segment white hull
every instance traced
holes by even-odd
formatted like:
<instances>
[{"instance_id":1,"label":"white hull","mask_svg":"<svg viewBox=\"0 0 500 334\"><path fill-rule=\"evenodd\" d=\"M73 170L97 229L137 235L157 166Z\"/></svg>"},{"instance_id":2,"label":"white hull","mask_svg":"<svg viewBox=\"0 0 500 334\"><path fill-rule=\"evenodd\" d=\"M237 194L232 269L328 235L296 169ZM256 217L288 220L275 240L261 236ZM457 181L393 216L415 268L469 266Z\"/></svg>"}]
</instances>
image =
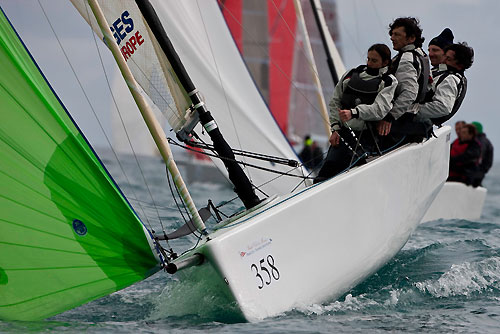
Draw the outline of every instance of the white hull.
<instances>
[{"instance_id":1,"label":"white hull","mask_svg":"<svg viewBox=\"0 0 500 334\"><path fill-rule=\"evenodd\" d=\"M486 188L480 187L474 188L458 182L446 182L442 189L434 201L422 220L422 222L432 221L440 219L458 219L475 220L480 219L487 192Z\"/></svg>"},{"instance_id":2,"label":"white hull","mask_svg":"<svg viewBox=\"0 0 500 334\"><path fill-rule=\"evenodd\" d=\"M448 167L450 128L445 127L437 131L439 136L421 144L412 144L340 176L284 198L280 198L210 235L210 240L194 250L205 255L205 265L212 265L227 284L228 289L247 320L252 321L276 315L299 306L325 302L337 298L373 273L391 259L405 244L446 180Z\"/></svg>"}]
</instances>

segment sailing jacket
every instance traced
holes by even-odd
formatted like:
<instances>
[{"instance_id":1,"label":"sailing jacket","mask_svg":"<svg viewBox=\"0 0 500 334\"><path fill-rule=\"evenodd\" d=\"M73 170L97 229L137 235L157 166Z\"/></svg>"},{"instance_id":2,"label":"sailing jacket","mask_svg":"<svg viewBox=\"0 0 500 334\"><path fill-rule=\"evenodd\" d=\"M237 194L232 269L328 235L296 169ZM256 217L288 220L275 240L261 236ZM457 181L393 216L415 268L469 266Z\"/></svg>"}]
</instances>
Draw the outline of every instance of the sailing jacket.
<instances>
[{"instance_id":1,"label":"sailing jacket","mask_svg":"<svg viewBox=\"0 0 500 334\"><path fill-rule=\"evenodd\" d=\"M451 116L458 110L466 90L466 83L465 78L462 73L460 73L444 64L440 64L433 73L433 81L425 103L419 105L418 112L419 118L432 119L442 118L446 120L447 116Z\"/></svg>"},{"instance_id":2,"label":"sailing jacket","mask_svg":"<svg viewBox=\"0 0 500 334\"><path fill-rule=\"evenodd\" d=\"M391 71L397 79L398 83L395 94L395 99L393 107L385 119L388 120L397 119L407 112L415 114L418 110L418 103L419 92L426 89L429 78L421 77L424 76L423 69L428 68L428 60L426 55L421 48L416 48L414 44L410 44L402 48L397 56L393 58L393 64ZM419 80L422 82L419 87ZM422 61L427 63L422 63Z\"/></svg>"},{"instance_id":3,"label":"sailing jacket","mask_svg":"<svg viewBox=\"0 0 500 334\"><path fill-rule=\"evenodd\" d=\"M472 184L477 177L477 173L479 170L479 164L481 153L481 145L478 140L475 138L469 141L459 142L459 146L451 150L450 154L449 177L454 179L458 179L467 184Z\"/></svg>"},{"instance_id":4,"label":"sailing jacket","mask_svg":"<svg viewBox=\"0 0 500 334\"><path fill-rule=\"evenodd\" d=\"M489 140L484 133L479 133L476 137L479 142L480 142L481 146L481 157L479 167L480 171L484 174L488 172L491 167L493 163L493 146Z\"/></svg>"},{"instance_id":5,"label":"sailing jacket","mask_svg":"<svg viewBox=\"0 0 500 334\"><path fill-rule=\"evenodd\" d=\"M388 73L388 67L379 68L378 75L371 75L366 72L366 66L363 70L359 67L348 71L344 74L335 88L334 93L329 105L330 109L330 120L333 130L338 131L343 123L340 121L338 109L350 109L354 117L346 123L354 130L362 130L364 127L364 121L373 121L382 119L392 107L394 95L398 82L395 76ZM367 86L372 86L373 80L379 79L377 93L372 103L368 104L360 103L355 106L344 106L342 101L346 90L352 94L356 94L348 86L354 72L356 76L356 80L360 79L367 82ZM363 99L362 95L367 93L360 93L359 103ZM362 89L357 82L357 87Z\"/></svg>"}]
</instances>

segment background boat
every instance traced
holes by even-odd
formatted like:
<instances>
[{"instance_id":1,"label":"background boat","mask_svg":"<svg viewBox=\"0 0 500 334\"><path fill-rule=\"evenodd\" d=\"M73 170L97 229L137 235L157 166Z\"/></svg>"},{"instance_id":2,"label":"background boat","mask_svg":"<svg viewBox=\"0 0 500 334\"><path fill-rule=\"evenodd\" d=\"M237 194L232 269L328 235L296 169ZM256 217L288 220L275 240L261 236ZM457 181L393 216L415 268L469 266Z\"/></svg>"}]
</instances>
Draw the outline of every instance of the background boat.
<instances>
[{"instance_id":1,"label":"background boat","mask_svg":"<svg viewBox=\"0 0 500 334\"><path fill-rule=\"evenodd\" d=\"M422 222L426 222L441 219L453 219L476 220L480 219L487 193L487 189L483 187L476 187L468 186L462 183L456 182L446 182L442 189L431 206L422 220Z\"/></svg>"}]
</instances>

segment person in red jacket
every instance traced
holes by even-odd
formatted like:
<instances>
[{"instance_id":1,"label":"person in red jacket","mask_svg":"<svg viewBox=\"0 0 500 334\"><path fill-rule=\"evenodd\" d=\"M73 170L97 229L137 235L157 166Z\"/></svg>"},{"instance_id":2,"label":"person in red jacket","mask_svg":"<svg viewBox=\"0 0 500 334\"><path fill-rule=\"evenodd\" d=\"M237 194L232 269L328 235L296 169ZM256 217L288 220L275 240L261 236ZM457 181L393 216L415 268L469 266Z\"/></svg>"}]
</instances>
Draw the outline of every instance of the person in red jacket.
<instances>
[{"instance_id":1,"label":"person in red jacket","mask_svg":"<svg viewBox=\"0 0 500 334\"><path fill-rule=\"evenodd\" d=\"M460 143L460 130L466 123L466 122L462 120L455 122L455 132L457 136L457 138L452 142L450 150L450 155L454 155L453 151L454 152L457 152L461 150L460 146L466 145Z\"/></svg>"},{"instance_id":2,"label":"person in red jacket","mask_svg":"<svg viewBox=\"0 0 500 334\"><path fill-rule=\"evenodd\" d=\"M472 185L475 187L479 185L478 181L479 163L481 155L481 146L479 142L476 138L477 132L473 124L465 124L460 128L458 142L457 144L453 143L450 152L450 168L448 181L455 181L462 182L468 185Z\"/></svg>"}]
</instances>

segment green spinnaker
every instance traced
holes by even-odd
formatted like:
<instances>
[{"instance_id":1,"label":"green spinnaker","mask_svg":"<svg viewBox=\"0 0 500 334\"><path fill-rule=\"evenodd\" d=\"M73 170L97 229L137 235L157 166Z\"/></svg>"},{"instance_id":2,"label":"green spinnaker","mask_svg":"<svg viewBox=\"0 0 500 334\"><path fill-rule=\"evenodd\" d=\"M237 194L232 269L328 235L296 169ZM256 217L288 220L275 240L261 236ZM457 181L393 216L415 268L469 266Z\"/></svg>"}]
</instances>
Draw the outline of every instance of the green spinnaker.
<instances>
[{"instance_id":1,"label":"green spinnaker","mask_svg":"<svg viewBox=\"0 0 500 334\"><path fill-rule=\"evenodd\" d=\"M0 320L37 320L46 318L126 287L149 276L159 270L158 262L151 249L141 223L69 116L37 67L1 10L0 13L0 218Z\"/></svg>"}]
</instances>

